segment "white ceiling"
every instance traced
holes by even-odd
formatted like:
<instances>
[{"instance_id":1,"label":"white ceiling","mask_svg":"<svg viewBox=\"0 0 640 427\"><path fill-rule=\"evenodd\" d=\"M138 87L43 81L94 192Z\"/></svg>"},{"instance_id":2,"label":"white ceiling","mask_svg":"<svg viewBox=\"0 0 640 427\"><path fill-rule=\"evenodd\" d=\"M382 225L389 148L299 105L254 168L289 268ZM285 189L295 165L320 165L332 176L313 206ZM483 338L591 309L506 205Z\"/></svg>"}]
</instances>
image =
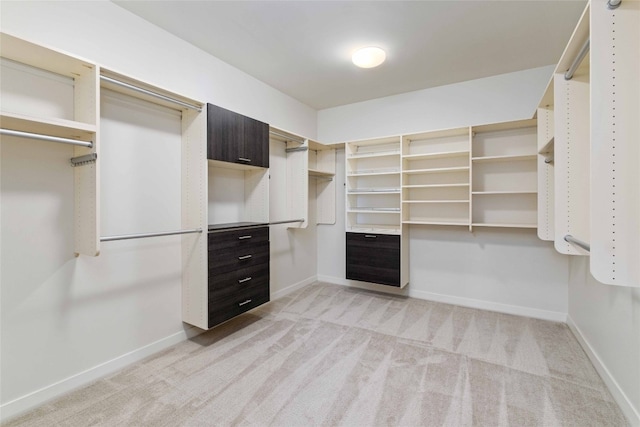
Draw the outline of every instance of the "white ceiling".
<instances>
[{"instance_id":1,"label":"white ceiling","mask_svg":"<svg viewBox=\"0 0 640 427\"><path fill-rule=\"evenodd\" d=\"M557 63L586 3L586 0L522 1L287 1L113 1L120 6L308 105L317 110L437 86L553 64ZM387 61L376 69L358 69L349 61L352 50L367 45L377 45L387 50Z\"/></svg>"}]
</instances>

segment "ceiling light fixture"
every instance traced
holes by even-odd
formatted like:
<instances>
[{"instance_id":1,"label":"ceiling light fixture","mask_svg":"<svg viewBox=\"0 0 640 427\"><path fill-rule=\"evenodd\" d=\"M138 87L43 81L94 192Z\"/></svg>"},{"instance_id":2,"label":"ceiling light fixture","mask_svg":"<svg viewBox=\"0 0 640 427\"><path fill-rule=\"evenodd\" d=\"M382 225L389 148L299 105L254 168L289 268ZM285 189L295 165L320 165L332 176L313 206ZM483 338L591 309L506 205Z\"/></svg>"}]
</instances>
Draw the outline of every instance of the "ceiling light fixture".
<instances>
[{"instance_id":1,"label":"ceiling light fixture","mask_svg":"<svg viewBox=\"0 0 640 427\"><path fill-rule=\"evenodd\" d=\"M376 67L383 63L386 58L386 54L384 50L378 47L374 47L370 46L359 49L353 53L352 58L352 62L357 66L363 68L371 68Z\"/></svg>"}]
</instances>

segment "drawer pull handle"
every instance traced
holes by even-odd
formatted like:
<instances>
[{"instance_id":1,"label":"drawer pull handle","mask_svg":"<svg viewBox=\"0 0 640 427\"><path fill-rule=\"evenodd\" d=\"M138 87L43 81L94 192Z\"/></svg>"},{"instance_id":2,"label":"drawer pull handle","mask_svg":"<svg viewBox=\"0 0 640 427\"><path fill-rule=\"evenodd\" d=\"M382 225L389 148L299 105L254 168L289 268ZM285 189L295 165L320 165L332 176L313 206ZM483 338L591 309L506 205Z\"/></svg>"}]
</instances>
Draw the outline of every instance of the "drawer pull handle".
<instances>
[{"instance_id":1,"label":"drawer pull handle","mask_svg":"<svg viewBox=\"0 0 640 427\"><path fill-rule=\"evenodd\" d=\"M243 279L238 280L238 283L244 283L249 281L253 279L250 277L248 277Z\"/></svg>"},{"instance_id":2,"label":"drawer pull handle","mask_svg":"<svg viewBox=\"0 0 640 427\"><path fill-rule=\"evenodd\" d=\"M364 237L367 238L377 238L377 236L375 235L368 235L366 233Z\"/></svg>"},{"instance_id":3,"label":"drawer pull handle","mask_svg":"<svg viewBox=\"0 0 640 427\"><path fill-rule=\"evenodd\" d=\"M247 235L243 236L239 236L238 239L241 240L246 239L250 239L253 237L250 235Z\"/></svg>"},{"instance_id":4,"label":"drawer pull handle","mask_svg":"<svg viewBox=\"0 0 640 427\"><path fill-rule=\"evenodd\" d=\"M240 158L237 159L240 161L247 162L251 162L251 159L245 158L240 157Z\"/></svg>"},{"instance_id":5,"label":"drawer pull handle","mask_svg":"<svg viewBox=\"0 0 640 427\"><path fill-rule=\"evenodd\" d=\"M252 302L252 300L250 299L246 300L245 301L238 304L240 306L242 306Z\"/></svg>"},{"instance_id":6,"label":"drawer pull handle","mask_svg":"<svg viewBox=\"0 0 640 427\"><path fill-rule=\"evenodd\" d=\"M244 255L246 256L242 256L238 257L238 260L244 260L252 258L252 255Z\"/></svg>"}]
</instances>

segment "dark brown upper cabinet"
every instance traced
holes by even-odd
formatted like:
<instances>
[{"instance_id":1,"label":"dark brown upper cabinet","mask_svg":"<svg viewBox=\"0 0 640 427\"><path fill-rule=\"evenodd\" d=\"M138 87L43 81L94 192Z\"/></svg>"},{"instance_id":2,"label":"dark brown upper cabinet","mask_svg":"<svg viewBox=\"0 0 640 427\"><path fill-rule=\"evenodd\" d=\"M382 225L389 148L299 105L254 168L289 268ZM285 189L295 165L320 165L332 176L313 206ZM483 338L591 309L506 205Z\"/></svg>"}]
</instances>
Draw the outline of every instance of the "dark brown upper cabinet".
<instances>
[{"instance_id":1,"label":"dark brown upper cabinet","mask_svg":"<svg viewBox=\"0 0 640 427\"><path fill-rule=\"evenodd\" d=\"M269 167L269 125L259 121L211 104L207 104L207 159L267 168Z\"/></svg>"}]
</instances>

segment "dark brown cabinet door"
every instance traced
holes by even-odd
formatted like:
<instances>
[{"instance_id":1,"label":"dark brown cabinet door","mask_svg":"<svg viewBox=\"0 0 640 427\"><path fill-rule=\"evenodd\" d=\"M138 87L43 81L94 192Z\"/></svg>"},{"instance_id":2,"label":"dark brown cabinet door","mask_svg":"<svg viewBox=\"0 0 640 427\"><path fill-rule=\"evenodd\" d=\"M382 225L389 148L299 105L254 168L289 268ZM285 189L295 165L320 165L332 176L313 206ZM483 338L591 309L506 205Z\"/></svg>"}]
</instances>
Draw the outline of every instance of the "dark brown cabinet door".
<instances>
[{"instance_id":1,"label":"dark brown cabinet door","mask_svg":"<svg viewBox=\"0 0 640 427\"><path fill-rule=\"evenodd\" d=\"M220 107L211 104L207 104L207 158L209 159L237 163L242 156L243 146L243 116Z\"/></svg>"},{"instance_id":2,"label":"dark brown cabinet door","mask_svg":"<svg viewBox=\"0 0 640 427\"><path fill-rule=\"evenodd\" d=\"M252 119L226 109L207 103L207 158L209 159L241 164L263 167L267 168L269 164L269 128L268 124Z\"/></svg>"},{"instance_id":3,"label":"dark brown cabinet door","mask_svg":"<svg viewBox=\"0 0 640 427\"><path fill-rule=\"evenodd\" d=\"M395 235L354 233L346 233L346 278L392 286L400 287L400 236Z\"/></svg>"},{"instance_id":4,"label":"dark brown cabinet door","mask_svg":"<svg viewBox=\"0 0 640 427\"><path fill-rule=\"evenodd\" d=\"M246 164L268 168L269 166L269 125L265 123L246 117L244 119L244 158L251 160Z\"/></svg>"}]
</instances>

